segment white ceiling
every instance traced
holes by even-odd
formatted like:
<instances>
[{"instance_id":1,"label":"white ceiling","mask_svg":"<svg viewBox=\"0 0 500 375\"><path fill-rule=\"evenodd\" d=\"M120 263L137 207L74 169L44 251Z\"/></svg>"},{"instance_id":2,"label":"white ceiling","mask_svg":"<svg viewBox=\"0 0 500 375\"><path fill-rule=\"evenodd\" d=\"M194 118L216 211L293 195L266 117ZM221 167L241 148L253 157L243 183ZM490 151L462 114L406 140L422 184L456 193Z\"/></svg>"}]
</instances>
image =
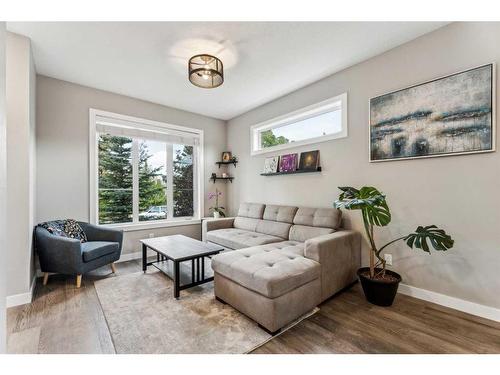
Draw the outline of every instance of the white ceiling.
<instances>
[{"instance_id":1,"label":"white ceiling","mask_svg":"<svg viewBox=\"0 0 500 375\"><path fill-rule=\"evenodd\" d=\"M149 101L221 119L227 120L331 74L381 53L443 26L444 22L310 22L306 23L290 22L235 22L197 23L161 22L11 22L7 24L8 30L31 38L36 68L40 74ZM220 57L225 66L225 82L221 87L214 89L200 89L189 83L187 76L187 59L198 53L210 53Z\"/></svg>"}]
</instances>

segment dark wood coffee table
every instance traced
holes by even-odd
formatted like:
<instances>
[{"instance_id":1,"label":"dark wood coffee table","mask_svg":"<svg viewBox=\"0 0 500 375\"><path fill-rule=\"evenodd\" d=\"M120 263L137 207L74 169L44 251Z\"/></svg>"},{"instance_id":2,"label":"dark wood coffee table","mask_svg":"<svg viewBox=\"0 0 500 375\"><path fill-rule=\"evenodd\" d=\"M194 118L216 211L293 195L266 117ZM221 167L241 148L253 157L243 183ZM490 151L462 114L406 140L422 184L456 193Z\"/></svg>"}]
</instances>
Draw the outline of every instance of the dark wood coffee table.
<instances>
[{"instance_id":1,"label":"dark wood coffee table","mask_svg":"<svg viewBox=\"0 0 500 375\"><path fill-rule=\"evenodd\" d=\"M183 235L174 235L140 240L142 244L142 261L143 271L146 272L148 266L153 266L173 280L174 284L174 298L179 299L180 291L186 289L212 281L214 276L205 278L205 257L210 257L224 250L222 247L212 244L205 243ZM191 283L180 285L180 262L191 261ZM173 277L157 264L158 264L168 260L173 261ZM157 253L156 261L150 262L147 261L147 250L150 249Z\"/></svg>"}]
</instances>

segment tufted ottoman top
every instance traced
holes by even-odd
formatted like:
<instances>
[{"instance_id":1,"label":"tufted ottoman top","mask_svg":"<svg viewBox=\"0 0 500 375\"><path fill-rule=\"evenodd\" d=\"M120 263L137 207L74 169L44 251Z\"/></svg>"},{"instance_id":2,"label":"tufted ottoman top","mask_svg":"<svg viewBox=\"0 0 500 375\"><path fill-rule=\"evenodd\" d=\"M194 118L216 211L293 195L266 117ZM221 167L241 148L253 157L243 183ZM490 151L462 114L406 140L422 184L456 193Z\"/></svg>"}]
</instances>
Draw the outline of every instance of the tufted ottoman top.
<instances>
[{"instance_id":1,"label":"tufted ottoman top","mask_svg":"<svg viewBox=\"0 0 500 375\"><path fill-rule=\"evenodd\" d=\"M212 260L212 267L217 273L245 287L269 298L276 298L286 293L320 277L320 264L313 260L304 257L304 243L292 241L285 241L218 254Z\"/></svg>"}]
</instances>

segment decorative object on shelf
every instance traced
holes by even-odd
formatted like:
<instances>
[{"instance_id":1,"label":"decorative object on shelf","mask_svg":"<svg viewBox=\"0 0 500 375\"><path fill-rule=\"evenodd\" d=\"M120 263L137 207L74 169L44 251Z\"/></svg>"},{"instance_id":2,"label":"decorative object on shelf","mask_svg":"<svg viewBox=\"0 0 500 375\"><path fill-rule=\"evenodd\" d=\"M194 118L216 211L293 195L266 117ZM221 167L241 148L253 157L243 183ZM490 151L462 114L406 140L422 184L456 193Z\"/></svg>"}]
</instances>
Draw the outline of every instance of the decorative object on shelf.
<instances>
[{"instance_id":1,"label":"decorative object on shelf","mask_svg":"<svg viewBox=\"0 0 500 375\"><path fill-rule=\"evenodd\" d=\"M296 153L294 154L287 154L280 156L279 171L282 172L288 172L295 171L297 168L297 155Z\"/></svg>"},{"instance_id":2,"label":"decorative object on shelf","mask_svg":"<svg viewBox=\"0 0 500 375\"><path fill-rule=\"evenodd\" d=\"M274 157L269 157L265 159L264 164L263 174L266 174L275 173L278 171L279 161L279 156L272 156Z\"/></svg>"},{"instance_id":3,"label":"decorative object on shelf","mask_svg":"<svg viewBox=\"0 0 500 375\"><path fill-rule=\"evenodd\" d=\"M493 95L495 88L493 64L488 64L393 92L370 99L370 161L381 161L412 158L430 157L495 151L494 131L495 123L495 113L493 113Z\"/></svg>"},{"instance_id":4,"label":"decorative object on shelf","mask_svg":"<svg viewBox=\"0 0 500 375\"><path fill-rule=\"evenodd\" d=\"M223 178L225 178L229 177L227 173L223 172L222 175Z\"/></svg>"},{"instance_id":5,"label":"decorative object on shelf","mask_svg":"<svg viewBox=\"0 0 500 375\"><path fill-rule=\"evenodd\" d=\"M216 173L212 173L211 175L211 179L213 179L217 178Z\"/></svg>"},{"instance_id":6,"label":"decorative object on shelf","mask_svg":"<svg viewBox=\"0 0 500 375\"><path fill-rule=\"evenodd\" d=\"M415 231L407 235L399 237L387 243L381 247L376 247L373 232L373 226L387 226L392 219L385 195L374 187L366 186L358 190L352 187L338 187L342 192L334 204L337 209L361 210L364 225L369 244L369 251L370 266L361 268L357 271L365 296L369 302L382 306L391 306L397 292L398 286L401 281L401 276L395 272L386 270L386 262L381 253L386 247L400 240L404 240L411 249L415 247L424 251L430 253L429 243L436 251L445 251L453 247L454 241L446 232L434 225L424 226L418 226Z\"/></svg>"},{"instance_id":7,"label":"decorative object on shelf","mask_svg":"<svg viewBox=\"0 0 500 375\"><path fill-rule=\"evenodd\" d=\"M207 54L199 54L190 58L188 64L189 80L194 85L201 88L215 88L221 85L224 81L223 65L221 60L214 56Z\"/></svg>"},{"instance_id":8,"label":"decorative object on shelf","mask_svg":"<svg viewBox=\"0 0 500 375\"><path fill-rule=\"evenodd\" d=\"M318 169L319 165L319 149L314 151L302 152L300 155L299 170L311 170L315 171Z\"/></svg>"},{"instance_id":9,"label":"decorative object on shelf","mask_svg":"<svg viewBox=\"0 0 500 375\"><path fill-rule=\"evenodd\" d=\"M232 153L228 151L224 151L226 152L222 152L222 156L221 158L222 162L227 163L232 163Z\"/></svg>"},{"instance_id":10,"label":"decorative object on shelf","mask_svg":"<svg viewBox=\"0 0 500 375\"><path fill-rule=\"evenodd\" d=\"M226 216L224 212L225 207L219 206L219 197L223 196L222 195L222 191L221 193L218 189L216 189L214 194L213 192L208 193L208 199L211 200L215 199L215 205L209 208L213 211L213 217L216 218L224 217Z\"/></svg>"}]
</instances>

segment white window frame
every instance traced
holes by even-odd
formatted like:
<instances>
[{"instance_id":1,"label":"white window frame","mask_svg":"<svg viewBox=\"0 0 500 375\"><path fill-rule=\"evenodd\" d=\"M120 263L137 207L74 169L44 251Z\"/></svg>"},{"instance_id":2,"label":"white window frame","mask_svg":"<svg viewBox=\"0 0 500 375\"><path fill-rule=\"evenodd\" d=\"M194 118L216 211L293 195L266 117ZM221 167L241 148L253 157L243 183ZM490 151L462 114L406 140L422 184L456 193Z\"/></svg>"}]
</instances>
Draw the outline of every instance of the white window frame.
<instances>
[{"instance_id":1,"label":"white window frame","mask_svg":"<svg viewBox=\"0 0 500 375\"><path fill-rule=\"evenodd\" d=\"M251 151L251 155L256 155L275 152L282 150L301 146L311 144L347 137L348 133L347 108L347 93L344 93L328 99L283 115L254 125L250 127ZM335 110L341 109L341 121L342 129L340 132L289 143L265 148L261 148L261 132L281 127L324 114Z\"/></svg>"},{"instance_id":2,"label":"white window frame","mask_svg":"<svg viewBox=\"0 0 500 375\"><path fill-rule=\"evenodd\" d=\"M140 128L141 125L152 126L172 131L192 133L199 139L198 150L195 154L193 160L193 176L196 180L195 189L193 196L194 200L194 213L193 217L188 217L172 218L172 212L169 213L169 218L163 220L159 220L143 222L136 221L138 213L134 204L133 211L133 222L129 223L101 224L107 227L118 228L129 231L168 227L200 224L204 211L204 134L204 130L166 123L90 108L89 113L89 215L91 224L98 224L98 154L97 117L104 117L119 121L121 120L130 123L135 123ZM133 187L134 194L138 194L138 183L137 172L134 176L133 184L137 186ZM172 190L171 187L168 191L170 202L172 204ZM168 157L167 164L173 164L173 157ZM136 163L132 163L133 168Z\"/></svg>"}]
</instances>

